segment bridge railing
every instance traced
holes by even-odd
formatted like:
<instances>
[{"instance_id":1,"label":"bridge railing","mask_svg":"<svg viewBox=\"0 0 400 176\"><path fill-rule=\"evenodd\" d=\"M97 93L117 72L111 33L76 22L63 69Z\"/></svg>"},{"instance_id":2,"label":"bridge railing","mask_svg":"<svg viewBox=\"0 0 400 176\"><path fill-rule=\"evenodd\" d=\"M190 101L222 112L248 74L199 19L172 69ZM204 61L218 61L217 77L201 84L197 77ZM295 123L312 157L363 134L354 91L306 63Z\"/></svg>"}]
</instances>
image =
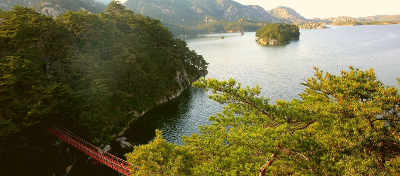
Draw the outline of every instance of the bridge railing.
<instances>
[{"instance_id":1,"label":"bridge railing","mask_svg":"<svg viewBox=\"0 0 400 176\"><path fill-rule=\"evenodd\" d=\"M124 175L129 176L130 174L130 168L134 168L137 171L138 167L119 158L97 147L76 135L67 129L63 127L60 125L50 125L52 126L48 128L49 133L50 132L62 140L68 143L72 146L78 149L92 158L115 170Z\"/></svg>"}]
</instances>

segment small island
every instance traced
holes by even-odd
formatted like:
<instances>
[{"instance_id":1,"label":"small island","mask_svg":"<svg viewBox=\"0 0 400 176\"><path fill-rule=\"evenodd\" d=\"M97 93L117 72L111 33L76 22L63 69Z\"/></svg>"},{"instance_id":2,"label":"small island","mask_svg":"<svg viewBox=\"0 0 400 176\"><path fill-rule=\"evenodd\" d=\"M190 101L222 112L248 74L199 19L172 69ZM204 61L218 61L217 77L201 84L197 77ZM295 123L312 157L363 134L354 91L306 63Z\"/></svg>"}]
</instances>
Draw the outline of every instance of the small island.
<instances>
[{"instance_id":1,"label":"small island","mask_svg":"<svg viewBox=\"0 0 400 176\"><path fill-rule=\"evenodd\" d=\"M287 43L291 40L298 40L300 35L299 28L298 26L290 24L280 23L271 23L258 30L257 29L256 35L257 39L256 40L258 44L266 46L270 46L286 44Z\"/></svg>"}]
</instances>

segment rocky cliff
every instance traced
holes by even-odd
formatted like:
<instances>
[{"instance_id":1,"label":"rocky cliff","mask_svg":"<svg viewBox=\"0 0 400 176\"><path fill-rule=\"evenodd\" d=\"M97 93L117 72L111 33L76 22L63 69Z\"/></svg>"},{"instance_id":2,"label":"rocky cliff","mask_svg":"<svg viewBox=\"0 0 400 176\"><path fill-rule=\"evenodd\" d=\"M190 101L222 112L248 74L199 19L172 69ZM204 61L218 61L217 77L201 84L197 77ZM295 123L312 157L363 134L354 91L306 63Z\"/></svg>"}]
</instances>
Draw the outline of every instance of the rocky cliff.
<instances>
[{"instance_id":1,"label":"rocky cliff","mask_svg":"<svg viewBox=\"0 0 400 176\"><path fill-rule=\"evenodd\" d=\"M37 11L42 14L43 14L55 17L58 16L60 16L68 10L64 8L63 8L58 4L57 4L50 2L44 2L40 4L40 6Z\"/></svg>"},{"instance_id":2,"label":"rocky cliff","mask_svg":"<svg viewBox=\"0 0 400 176\"><path fill-rule=\"evenodd\" d=\"M276 7L276 8L269 11L268 12L276 18L278 19L282 19L287 21L288 22L297 23L304 22L308 19L305 18L294 10L294 9L288 7L278 6L280 7Z\"/></svg>"},{"instance_id":3,"label":"rocky cliff","mask_svg":"<svg viewBox=\"0 0 400 176\"><path fill-rule=\"evenodd\" d=\"M330 21L332 21L332 25L341 26L351 26L358 25L356 24L362 21L360 19L347 16L339 16L341 17L329 18Z\"/></svg>"},{"instance_id":4,"label":"rocky cliff","mask_svg":"<svg viewBox=\"0 0 400 176\"><path fill-rule=\"evenodd\" d=\"M8 10L17 5L25 7L31 7L35 9L40 13L47 15L54 16L59 16L69 10L73 11L86 10L92 13L98 13L104 10L106 6L104 3L101 3L96 0L0 0L0 8L4 10Z\"/></svg>"},{"instance_id":5,"label":"rocky cliff","mask_svg":"<svg viewBox=\"0 0 400 176\"><path fill-rule=\"evenodd\" d=\"M206 18L220 20L235 21L243 18L252 20L273 22L278 20L266 11L261 6L246 6L231 0L129 0L124 4L127 8L131 9L135 12L148 16L159 19L164 22L183 24L195 24L205 19Z\"/></svg>"},{"instance_id":6,"label":"rocky cliff","mask_svg":"<svg viewBox=\"0 0 400 176\"><path fill-rule=\"evenodd\" d=\"M325 25L327 24L323 22L304 22L302 23L298 23L299 28L302 29L320 29L329 28Z\"/></svg>"}]
</instances>

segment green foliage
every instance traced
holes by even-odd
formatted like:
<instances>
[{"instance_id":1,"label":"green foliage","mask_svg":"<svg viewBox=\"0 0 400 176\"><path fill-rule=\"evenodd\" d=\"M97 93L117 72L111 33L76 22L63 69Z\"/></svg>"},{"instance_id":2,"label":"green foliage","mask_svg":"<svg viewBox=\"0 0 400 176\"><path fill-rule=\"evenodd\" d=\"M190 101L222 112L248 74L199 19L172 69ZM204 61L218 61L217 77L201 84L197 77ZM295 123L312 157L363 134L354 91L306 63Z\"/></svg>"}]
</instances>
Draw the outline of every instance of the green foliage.
<instances>
[{"instance_id":1,"label":"green foliage","mask_svg":"<svg viewBox=\"0 0 400 176\"><path fill-rule=\"evenodd\" d=\"M0 56L0 157L8 163L0 163L0 170L8 169L8 164L20 161L21 158L31 158L41 151L38 148L43 140L44 124L62 118L69 110L69 104L67 103L72 93L70 88L62 83L66 78L66 74L65 65L68 64L67 51L68 36L66 35L66 31L51 18L37 13L32 9L16 6L13 10L0 12ZM26 163L30 165L37 160L33 159Z\"/></svg>"},{"instance_id":2,"label":"green foliage","mask_svg":"<svg viewBox=\"0 0 400 176\"><path fill-rule=\"evenodd\" d=\"M131 174L133 175L191 175L190 168L197 164L194 162L196 155L189 150L188 147L179 147L175 144L168 143L163 139L161 135L161 131L156 131L156 136L149 144L134 147L134 152L126 154L127 161L130 163L135 163L135 165L139 165L140 167L133 166Z\"/></svg>"},{"instance_id":3,"label":"green foliage","mask_svg":"<svg viewBox=\"0 0 400 176\"><path fill-rule=\"evenodd\" d=\"M104 10L105 6L104 4L99 2L96 0L28 0L30 1L24 0L7 0L5 0L0 1L0 7L4 7L3 10L10 10L15 6L32 7L30 8L38 9L40 8L42 3L45 2L49 2L53 4L51 5L59 5L61 8L73 11L78 11L82 9L83 8L91 12L95 13L99 13Z\"/></svg>"},{"instance_id":4,"label":"green foliage","mask_svg":"<svg viewBox=\"0 0 400 176\"><path fill-rule=\"evenodd\" d=\"M42 135L44 125L56 121L61 122L84 138L99 142L108 142L113 134L118 133L136 114L147 110L155 105L161 100L169 97L184 89L193 80L199 76L206 73L207 65L203 57L188 49L184 41L173 38L171 33L157 20L140 16L129 10L116 1L112 1L103 14L94 14L84 11L74 12L70 11L55 19L40 14L29 8L16 6L13 10L0 11L0 141L2 145L0 149L0 157L12 150L18 152L21 147L25 149L29 146L29 141L44 141L35 135Z\"/></svg>"},{"instance_id":5,"label":"green foliage","mask_svg":"<svg viewBox=\"0 0 400 176\"><path fill-rule=\"evenodd\" d=\"M183 166L189 169L191 175L324 175L345 175L349 174L374 175L394 175L399 174L400 134L400 95L395 87L387 86L378 81L373 70L362 71L351 67L349 71L342 71L339 77L316 69L315 75L302 84L307 87L302 94L300 100L284 101L278 101L274 104L270 104L268 99L260 96L260 87L243 87L233 79L226 81L219 81L215 79L201 80L193 85L212 92L211 99L226 105L222 112L210 117L212 124L201 127L199 134L194 134L189 137L183 137L184 145L173 148L185 149L187 153L193 153L196 157L191 160L198 164ZM149 162L154 162L152 158L161 155L153 151L146 151ZM135 149L135 153L140 153L147 145ZM174 159L174 154L162 153L167 156ZM143 168L142 172L146 173L147 168Z\"/></svg>"},{"instance_id":6,"label":"green foliage","mask_svg":"<svg viewBox=\"0 0 400 176\"><path fill-rule=\"evenodd\" d=\"M400 77L399 78L398 76L397 81L400 86Z\"/></svg>"},{"instance_id":7,"label":"green foliage","mask_svg":"<svg viewBox=\"0 0 400 176\"><path fill-rule=\"evenodd\" d=\"M267 40L274 39L281 43L285 43L291 40L299 39L300 34L298 26L289 24L281 23L271 23L266 25L262 28L258 30L257 29L256 35L259 39L263 39L267 41Z\"/></svg>"},{"instance_id":8,"label":"green foliage","mask_svg":"<svg viewBox=\"0 0 400 176\"><path fill-rule=\"evenodd\" d=\"M335 76L328 73L324 75L317 68L315 77L307 80L305 93L301 95L305 105L314 105L312 112L319 118L314 126L316 130L321 130L314 136L328 149L331 158L335 158L332 169L336 169L344 174L349 173L377 174L385 171L386 161L393 159L400 153L399 142L399 94L395 87L384 86L381 82L376 79L375 73L371 70L362 71L351 67L349 72L342 71L340 76ZM314 103L317 99L318 104Z\"/></svg>"},{"instance_id":9,"label":"green foliage","mask_svg":"<svg viewBox=\"0 0 400 176\"><path fill-rule=\"evenodd\" d=\"M153 106L160 100L170 96L187 86L190 82L178 81L180 79L192 80L205 72L207 65L203 58L187 48L186 43L180 40L173 39L172 34L157 20L137 15L116 1L112 1L106 8L105 13L97 14L92 14L84 11L76 12L69 11L56 20L60 24L69 31L72 41L71 47L74 52L69 68L72 78L68 84L76 93L75 99L77 103L74 108L78 109L71 120L76 126L85 126L87 138L97 138L103 141L109 140L110 134L119 132L129 120L136 114L147 110ZM176 79L177 73L188 77Z\"/></svg>"},{"instance_id":10,"label":"green foliage","mask_svg":"<svg viewBox=\"0 0 400 176\"><path fill-rule=\"evenodd\" d=\"M68 92L68 88L58 82L63 79L64 72L61 67L66 61L61 59L66 57L66 47L57 42L66 42L67 36L63 34L64 31L49 17L43 16L28 8L19 7L15 7L15 10L1 12L0 17L4 19L0 27L0 37L2 48L0 51L0 69L2 74L0 79L1 93L1 111L0 120L6 120L21 128L34 125L46 118L50 118L51 114L56 112L61 105L59 102L64 100L65 97L60 92Z\"/></svg>"}]
</instances>

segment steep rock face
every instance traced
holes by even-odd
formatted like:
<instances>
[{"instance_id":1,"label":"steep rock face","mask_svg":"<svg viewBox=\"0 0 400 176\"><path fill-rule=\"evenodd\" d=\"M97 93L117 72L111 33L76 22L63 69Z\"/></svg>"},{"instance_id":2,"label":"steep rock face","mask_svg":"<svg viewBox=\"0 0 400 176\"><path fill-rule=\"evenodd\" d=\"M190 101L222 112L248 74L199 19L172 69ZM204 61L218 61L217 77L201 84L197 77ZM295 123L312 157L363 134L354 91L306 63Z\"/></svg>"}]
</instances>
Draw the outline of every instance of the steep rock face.
<instances>
[{"instance_id":1,"label":"steep rock face","mask_svg":"<svg viewBox=\"0 0 400 176\"><path fill-rule=\"evenodd\" d=\"M58 4L54 4L51 2L43 2L40 6L38 10L37 11L42 14L55 17L58 16L60 16L68 10L64 8L63 8Z\"/></svg>"},{"instance_id":2,"label":"steep rock face","mask_svg":"<svg viewBox=\"0 0 400 176\"><path fill-rule=\"evenodd\" d=\"M159 19L164 22L183 24L192 21L196 21L198 20L195 16L190 9L190 3L186 2L186 0L131 0L124 3L127 8L132 9L136 13L137 13Z\"/></svg>"},{"instance_id":3,"label":"steep rock face","mask_svg":"<svg viewBox=\"0 0 400 176\"><path fill-rule=\"evenodd\" d=\"M297 23L306 21L306 18L305 18L294 10L294 9L287 7L280 6L276 8L269 11L269 13L273 15L273 16L277 18L286 20L289 22Z\"/></svg>"},{"instance_id":4,"label":"steep rock face","mask_svg":"<svg viewBox=\"0 0 400 176\"><path fill-rule=\"evenodd\" d=\"M174 99L180 95L191 83L185 69L181 70L183 71L178 71L177 70L175 79L179 85L180 89L179 89L175 91L167 91L167 96L157 102L157 104L162 104L169 101L170 100Z\"/></svg>"},{"instance_id":5,"label":"steep rock face","mask_svg":"<svg viewBox=\"0 0 400 176\"><path fill-rule=\"evenodd\" d=\"M269 22L277 21L276 18L259 6L245 6L234 1L230 0L128 0L125 4L127 8L131 9L137 13L159 19L165 22L171 22L181 24L194 24L205 19L206 17L218 20L226 20L235 21L243 18L261 21L271 21Z\"/></svg>"},{"instance_id":6,"label":"steep rock face","mask_svg":"<svg viewBox=\"0 0 400 176\"><path fill-rule=\"evenodd\" d=\"M273 22L277 20L270 14L261 7L259 6L244 6L238 3L233 1L227 0L227 5L224 10L224 15L225 19L232 20L236 21L242 18L250 19L254 20L265 21Z\"/></svg>"},{"instance_id":7,"label":"steep rock face","mask_svg":"<svg viewBox=\"0 0 400 176\"><path fill-rule=\"evenodd\" d=\"M276 19L272 16L260 6L245 6L234 1L230 0L192 0L192 8L197 14L199 16L203 18L208 16L216 19L223 20L228 20L235 21L243 18L255 20L266 21L276 21Z\"/></svg>"},{"instance_id":8,"label":"steep rock face","mask_svg":"<svg viewBox=\"0 0 400 176\"><path fill-rule=\"evenodd\" d=\"M100 12L104 10L106 6L104 4L94 0L0 0L0 8L4 10L10 10L12 7L17 5L25 7L31 7L37 10L37 12L47 15L53 16L53 17L62 15L64 13L68 10L74 11L85 10L86 10L92 13L96 13Z\"/></svg>"}]
</instances>

